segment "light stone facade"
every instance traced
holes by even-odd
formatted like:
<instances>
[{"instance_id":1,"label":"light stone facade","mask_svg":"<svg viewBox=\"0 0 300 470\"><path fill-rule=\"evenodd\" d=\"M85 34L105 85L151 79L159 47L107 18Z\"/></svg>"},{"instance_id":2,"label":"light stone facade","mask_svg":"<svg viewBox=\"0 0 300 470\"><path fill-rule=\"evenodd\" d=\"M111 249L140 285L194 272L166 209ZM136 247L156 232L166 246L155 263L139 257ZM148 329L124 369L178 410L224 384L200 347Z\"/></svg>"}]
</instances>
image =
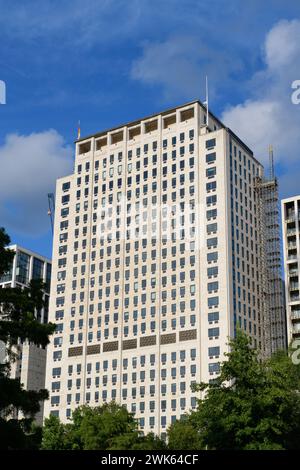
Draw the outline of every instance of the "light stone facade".
<instances>
[{"instance_id":1,"label":"light stone facade","mask_svg":"<svg viewBox=\"0 0 300 470\"><path fill-rule=\"evenodd\" d=\"M300 337L300 311L299 278L300 234L299 226L300 222L300 196L296 196L281 200L283 246L284 258L285 287L286 303L286 312L287 328L288 344L290 344L292 340Z\"/></svg>"},{"instance_id":2,"label":"light stone facade","mask_svg":"<svg viewBox=\"0 0 300 470\"><path fill-rule=\"evenodd\" d=\"M51 271L51 260L21 246L17 245L8 246L15 254L10 271L0 278L0 288L11 287L26 287L32 279L42 279L46 284L45 299L46 305L41 311L37 312L37 316L40 322L44 323L48 323L48 312ZM16 361L12 363L10 376L13 378L19 378L21 382L26 390L39 390L45 387L46 359L46 349L42 348L24 341L24 343L18 345L17 356ZM41 404L41 410L35 417L35 421L41 425L43 421L43 404Z\"/></svg>"},{"instance_id":3,"label":"light stone facade","mask_svg":"<svg viewBox=\"0 0 300 470\"><path fill-rule=\"evenodd\" d=\"M48 349L46 385L52 396L45 406L45 415L56 414L65 422L76 407L85 403L93 406L114 400L127 406L137 416L141 431L164 434L169 424L189 410L195 409L197 394L191 390L191 384L212 380L217 376L220 362L228 350L228 338L234 336L237 323L252 337L254 347L263 348L262 339L261 245L259 241L259 212L257 205L256 179L263 176L263 167L254 157L250 149L211 113L206 126L206 108L200 101L195 101L76 141L75 173L57 181L52 277L50 303L50 321L57 323L57 330ZM139 236L126 233L133 221L139 228ZM180 213L182 202L188 210L185 214ZM138 211L130 214L130 205ZM149 226L155 236L149 236Z\"/></svg>"}]
</instances>

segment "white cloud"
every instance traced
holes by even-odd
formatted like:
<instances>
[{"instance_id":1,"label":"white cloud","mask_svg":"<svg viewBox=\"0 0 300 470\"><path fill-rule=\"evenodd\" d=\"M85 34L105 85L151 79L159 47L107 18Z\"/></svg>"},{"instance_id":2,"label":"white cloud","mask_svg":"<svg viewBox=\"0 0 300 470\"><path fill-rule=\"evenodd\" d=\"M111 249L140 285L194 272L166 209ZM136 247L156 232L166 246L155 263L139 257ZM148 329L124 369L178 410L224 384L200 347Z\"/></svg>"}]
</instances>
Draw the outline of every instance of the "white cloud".
<instances>
[{"instance_id":1,"label":"white cloud","mask_svg":"<svg viewBox=\"0 0 300 470\"><path fill-rule=\"evenodd\" d=\"M223 54L223 52L211 48L206 45L199 35L180 35L169 37L167 40L158 42L149 42L144 44L142 56L135 60L132 65L131 72L131 77L148 85L161 85L166 100L173 99L193 99L201 95L204 99L205 87L205 75L209 75L210 85L210 95L215 94L214 83L227 81L230 74L233 73L241 67L240 61L229 54Z\"/></svg>"},{"instance_id":2,"label":"white cloud","mask_svg":"<svg viewBox=\"0 0 300 470\"><path fill-rule=\"evenodd\" d=\"M133 63L131 74L133 78L151 85L158 84L163 86L167 96L180 94L184 93L184 89L188 90L188 93L192 93L200 87L198 82L200 71L196 62L192 59L196 52L196 41L191 38L185 37L176 37L163 42L149 43L144 46L143 56Z\"/></svg>"},{"instance_id":3,"label":"white cloud","mask_svg":"<svg viewBox=\"0 0 300 470\"><path fill-rule=\"evenodd\" d=\"M281 72L283 67L292 65L295 59L299 64L300 36L300 24L299 20L291 20L293 21L282 20L273 27L266 37L265 46L265 59L268 66L272 71L277 69Z\"/></svg>"},{"instance_id":4,"label":"white cloud","mask_svg":"<svg viewBox=\"0 0 300 470\"><path fill-rule=\"evenodd\" d=\"M50 228L47 212L47 192L54 192L56 179L72 172L73 166L71 148L65 145L63 138L56 130L48 130L40 133L33 133L27 136L15 134L11 134L7 136L4 143L0 148L0 222L8 229L12 229L21 234L33 236L40 236Z\"/></svg>"},{"instance_id":5,"label":"white cloud","mask_svg":"<svg viewBox=\"0 0 300 470\"><path fill-rule=\"evenodd\" d=\"M242 103L225 110L221 119L251 147L259 160L266 164L268 144L273 144L275 155L275 162L279 163L282 170L285 174L282 180L282 191L285 195L289 193L288 179L289 175L294 177L296 172L300 181L299 153L300 147L300 106L292 104L291 99L292 92L291 85L293 81L300 78L300 21L296 20L288 21L284 20L276 24L266 36L263 48L263 55L265 63L265 68L253 76L249 84L250 98ZM300 193L300 183L298 191Z\"/></svg>"}]
</instances>

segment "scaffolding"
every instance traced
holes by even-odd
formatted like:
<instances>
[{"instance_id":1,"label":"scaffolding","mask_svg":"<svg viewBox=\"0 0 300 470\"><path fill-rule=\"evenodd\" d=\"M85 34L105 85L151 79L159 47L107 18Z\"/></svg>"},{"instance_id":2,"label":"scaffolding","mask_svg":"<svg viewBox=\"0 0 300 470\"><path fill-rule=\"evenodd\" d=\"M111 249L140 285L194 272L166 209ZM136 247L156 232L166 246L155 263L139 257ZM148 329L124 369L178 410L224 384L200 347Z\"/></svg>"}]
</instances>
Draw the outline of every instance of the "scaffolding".
<instances>
[{"instance_id":1,"label":"scaffolding","mask_svg":"<svg viewBox=\"0 0 300 470\"><path fill-rule=\"evenodd\" d=\"M262 343L261 349L263 357L269 357L275 352L280 349L286 349L287 345L286 332L284 283L281 277L282 262L280 240L279 206L278 183L274 170L273 148L270 145L269 152L269 177L257 177L255 188L256 190L259 215L258 219L260 244L261 286L261 308L260 323Z\"/></svg>"}]
</instances>

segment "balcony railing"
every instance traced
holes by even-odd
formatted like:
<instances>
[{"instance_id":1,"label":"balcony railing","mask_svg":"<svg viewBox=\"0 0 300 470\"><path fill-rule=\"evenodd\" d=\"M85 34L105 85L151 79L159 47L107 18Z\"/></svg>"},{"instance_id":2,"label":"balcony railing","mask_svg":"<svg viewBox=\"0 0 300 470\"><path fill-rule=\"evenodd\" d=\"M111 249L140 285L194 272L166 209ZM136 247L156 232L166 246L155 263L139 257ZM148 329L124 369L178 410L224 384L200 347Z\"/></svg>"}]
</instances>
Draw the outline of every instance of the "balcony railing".
<instances>
[{"instance_id":1,"label":"balcony railing","mask_svg":"<svg viewBox=\"0 0 300 470\"><path fill-rule=\"evenodd\" d=\"M293 213L289 213L291 214L288 214L286 218L286 222L289 223L295 221L295 214Z\"/></svg>"},{"instance_id":2,"label":"balcony railing","mask_svg":"<svg viewBox=\"0 0 300 470\"><path fill-rule=\"evenodd\" d=\"M297 276L298 276L298 270L291 270L289 271L288 272L288 273L290 277Z\"/></svg>"},{"instance_id":3,"label":"balcony railing","mask_svg":"<svg viewBox=\"0 0 300 470\"><path fill-rule=\"evenodd\" d=\"M298 323L294 325L292 329L293 334L300 334L300 323Z\"/></svg>"}]
</instances>

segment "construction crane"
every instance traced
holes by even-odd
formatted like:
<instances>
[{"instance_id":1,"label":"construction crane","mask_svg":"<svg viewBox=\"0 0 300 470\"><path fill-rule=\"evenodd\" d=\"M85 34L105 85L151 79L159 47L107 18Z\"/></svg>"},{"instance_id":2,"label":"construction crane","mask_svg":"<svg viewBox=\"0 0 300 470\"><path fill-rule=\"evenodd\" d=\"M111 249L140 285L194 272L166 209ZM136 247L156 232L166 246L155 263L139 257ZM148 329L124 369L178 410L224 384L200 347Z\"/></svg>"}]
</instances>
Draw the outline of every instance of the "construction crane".
<instances>
[{"instance_id":1,"label":"construction crane","mask_svg":"<svg viewBox=\"0 0 300 470\"><path fill-rule=\"evenodd\" d=\"M48 193L48 215L50 218L51 224L52 234L53 236L54 224L54 217L55 205L54 194L52 193Z\"/></svg>"}]
</instances>

